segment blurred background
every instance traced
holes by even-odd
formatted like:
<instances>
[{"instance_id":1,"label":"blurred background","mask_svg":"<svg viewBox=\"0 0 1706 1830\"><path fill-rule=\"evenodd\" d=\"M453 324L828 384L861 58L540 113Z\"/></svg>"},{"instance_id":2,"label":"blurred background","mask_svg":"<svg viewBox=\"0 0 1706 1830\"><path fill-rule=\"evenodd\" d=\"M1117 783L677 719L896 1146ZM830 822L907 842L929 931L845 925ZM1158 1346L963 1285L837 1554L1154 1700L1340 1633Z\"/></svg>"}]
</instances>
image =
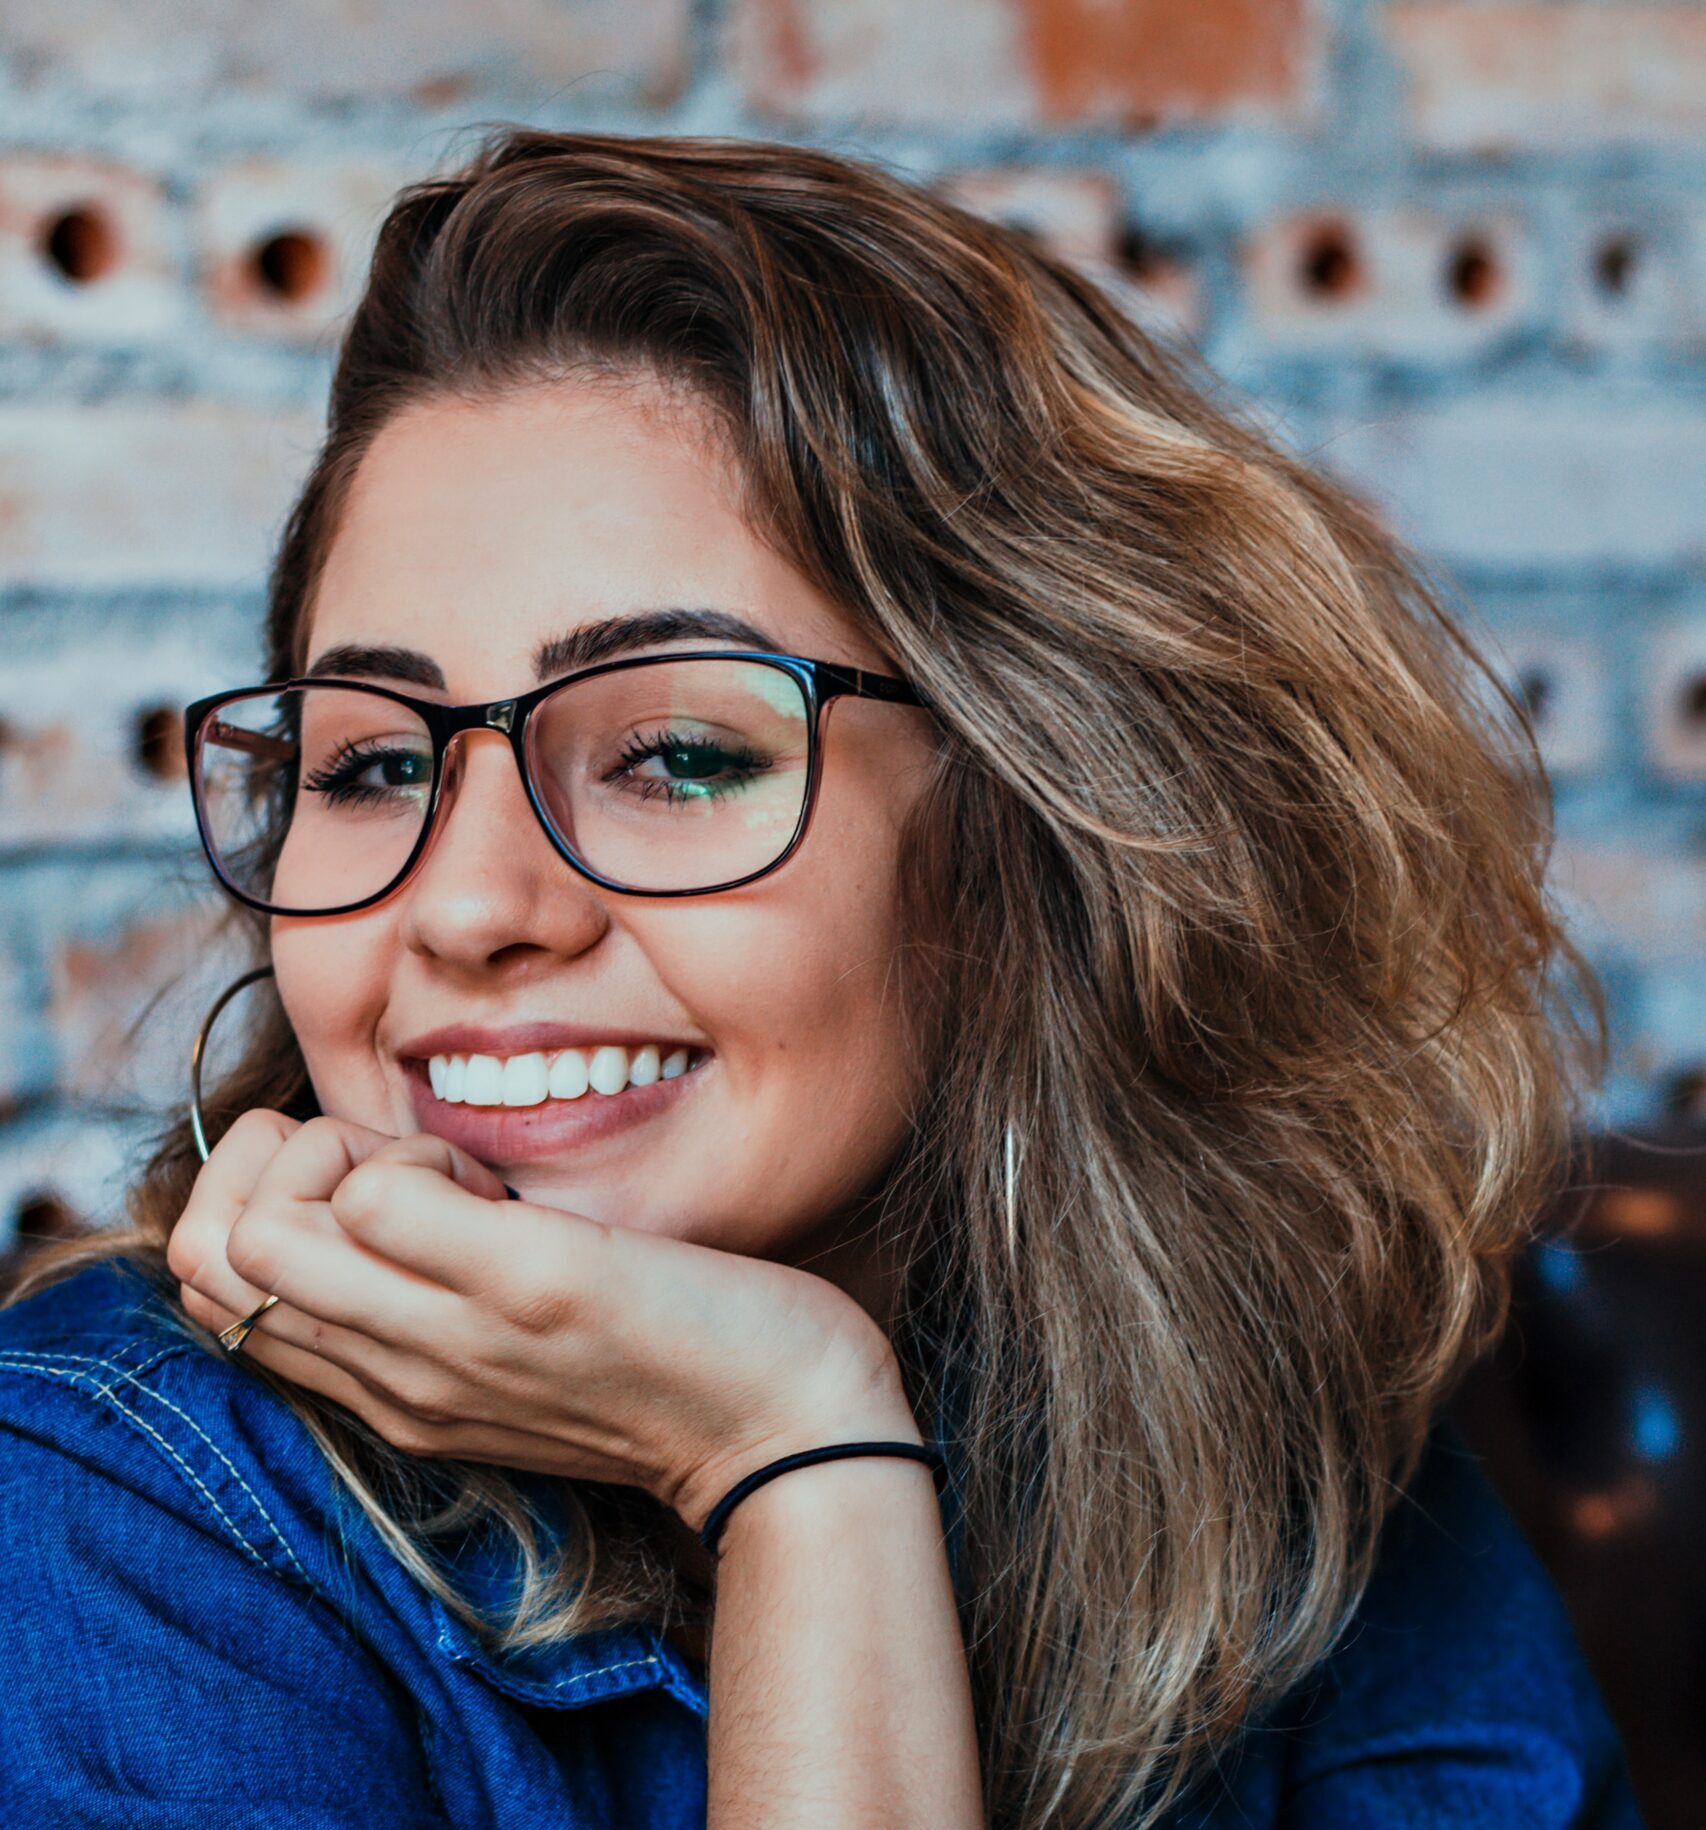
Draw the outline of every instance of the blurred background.
<instances>
[{"instance_id":1,"label":"blurred background","mask_svg":"<svg viewBox=\"0 0 1706 1830\"><path fill-rule=\"evenodd\" d=\"M188 698L257 677L265 566L318 437L335 344L393 189L458 161L484 124L779 136L874 156L1040 238L1100 275L1157 336L1190 341L1285 444L1364 490L1434 565L1531 710L1558 796L1554 884L1610 991L1615 1052L1572 1182L1524 1270L1512 1332L1461 1398L1462 1419L1561 1585L1623 1729L1654 1825L1706 1823L1706 1579L1703 1575L1706 1265L1706 5L1586 0L267 0L0 0L0 1246L111 1217L137 1149L184 1092L189 1039L231 964L216 937L181 773L180 710Z\"/></svg>"}]
</instances>

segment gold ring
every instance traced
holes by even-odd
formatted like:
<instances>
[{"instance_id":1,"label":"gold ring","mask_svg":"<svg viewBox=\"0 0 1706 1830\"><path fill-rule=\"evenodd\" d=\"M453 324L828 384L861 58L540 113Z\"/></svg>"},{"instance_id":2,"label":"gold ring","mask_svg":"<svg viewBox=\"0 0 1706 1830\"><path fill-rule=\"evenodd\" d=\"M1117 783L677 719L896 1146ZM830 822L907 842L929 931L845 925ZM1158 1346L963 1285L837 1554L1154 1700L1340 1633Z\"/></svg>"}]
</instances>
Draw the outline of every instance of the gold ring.
<instances>
[{"instance_id":1,"label":"gold ring","mask_svg":"<svg viewBox=\"0 0 1706 1830\"><path fill-rule=\"evenodd\" d=\"M250 1330L261 1316L280 1299L276 1295L270 1295L248 1315L221 1332L217 1338L228 1354L240 1351Z\"/></svg>"}]
</instances>

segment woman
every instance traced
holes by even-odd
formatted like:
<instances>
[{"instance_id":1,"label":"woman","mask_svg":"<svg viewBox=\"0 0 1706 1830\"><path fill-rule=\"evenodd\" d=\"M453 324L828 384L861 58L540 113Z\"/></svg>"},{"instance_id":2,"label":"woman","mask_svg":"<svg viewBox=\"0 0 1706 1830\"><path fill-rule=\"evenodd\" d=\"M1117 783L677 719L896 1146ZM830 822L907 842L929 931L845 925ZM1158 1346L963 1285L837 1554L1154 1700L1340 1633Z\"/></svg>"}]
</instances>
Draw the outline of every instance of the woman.
<instances>
[{"instance_id":1,"label":"woman","mask_svg":"<svg viewBox=\"0 0 1706 1830\"><path fill-rule=\"evenodd\" d=\"M1364 507L1261 439L1083 277L1032 244L862 164L785 146L514 131L395 201L336 370L328 437L286 530L272 580L266 684L205 700L188 717L204 844L276 977L245 1057L209 1100L210 1158L176 1125L135 1191L133 1225L41 1257L3 1317L6 1602L28 1621L4 1654L12 1821L177 1824L208 1807L229 1823L669 1826L1634 1823L1618 1750L1551 1589L1437 1411L1456 1376L1501 1323L1508 1266L1555 1168L1597 1035L1593 985L1543 895L1547 801L1525 728L1411 560ZM793 1454L874 1442L876 1450L776 1471Z\"/></svg>"}]
</instances>

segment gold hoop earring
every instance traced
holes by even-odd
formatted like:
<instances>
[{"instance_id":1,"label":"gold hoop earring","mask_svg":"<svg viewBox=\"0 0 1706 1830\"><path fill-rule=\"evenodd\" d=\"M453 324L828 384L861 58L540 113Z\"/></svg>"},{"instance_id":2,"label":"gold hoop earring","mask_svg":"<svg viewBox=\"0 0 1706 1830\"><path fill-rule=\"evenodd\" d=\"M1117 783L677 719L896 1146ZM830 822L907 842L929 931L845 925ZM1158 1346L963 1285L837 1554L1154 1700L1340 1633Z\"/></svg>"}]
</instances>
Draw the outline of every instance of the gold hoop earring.
<instances>
[{"instance_id":1,"label":"gold hoop earring","mask_svg":"<svg viewBox=\"0 0 1706 1830\"><path fill-rule=\"evenodd\" d=\"M194 1140L202 1161L206 1163L211 1153L205 1127L201 1096L201 1071L208 1037L215 1021L227 1004L242 990L261 979L273 976L273 970L269 965L250 970L235 980L222 991L204 1017L193 1042L190 1059L190 1085L189 1116Z\"/></svg>"},{"instance_id":2,"label":"gold hoop earring","mask_svg":"<svg viewBox=\"0 0 1706 1830\"><path fill-rule=\"evenodd\" d=\"M191 1050L189 1115L195 1143L204 1164L212 1153L207 1140L201 1099L201 1072L207 1041L217 1017L231 1000L246 987L273 974L271 966L262 966L243 974L223 990L205 1015L195 1037ZM250 1331L261 1316L280 1299L270 1294L255 1310L218 1334L217 1340L228 1354L240 1352Z\"/></svg>"}]
</instances>

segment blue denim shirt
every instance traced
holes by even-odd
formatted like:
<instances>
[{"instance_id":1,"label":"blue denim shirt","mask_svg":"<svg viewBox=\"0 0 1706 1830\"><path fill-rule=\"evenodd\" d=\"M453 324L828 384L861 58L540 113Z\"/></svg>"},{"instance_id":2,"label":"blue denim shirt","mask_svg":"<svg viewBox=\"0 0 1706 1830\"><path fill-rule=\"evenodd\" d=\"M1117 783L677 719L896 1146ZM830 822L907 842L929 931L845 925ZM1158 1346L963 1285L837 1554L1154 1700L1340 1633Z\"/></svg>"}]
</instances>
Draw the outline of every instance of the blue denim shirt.
<instances>
[{"instance_id":1,"label":"blue denim shirt","mask_svg":"<svg viewBox=\"0 0 1706 1830\"><path fill-rule=\"evenodd\" d=\"M141 1277L123 1265L91 1266L0 1312L0 1828L172 1830L203 1821L276 1830L427 1830L682 1830L704 1823L706 1690L702 1679L663 1636L644 1627L602 1632L501 1661L412 1579L335 1481L297 1418L243 1363L206 1348ZM1177 1830L1250 1830L1256 1826L1579 1826L1613 1830L1639 1825L1620 1750L1553 1589L1461 1442L1443 1429L1383 1538L1378 1571L1349 1637L1314 1679L1229 1747L1214 1787L1172 1814ZM502 1573L474 1559L465 1574L474 1594Z\"/></svg>"}]
</instances>

